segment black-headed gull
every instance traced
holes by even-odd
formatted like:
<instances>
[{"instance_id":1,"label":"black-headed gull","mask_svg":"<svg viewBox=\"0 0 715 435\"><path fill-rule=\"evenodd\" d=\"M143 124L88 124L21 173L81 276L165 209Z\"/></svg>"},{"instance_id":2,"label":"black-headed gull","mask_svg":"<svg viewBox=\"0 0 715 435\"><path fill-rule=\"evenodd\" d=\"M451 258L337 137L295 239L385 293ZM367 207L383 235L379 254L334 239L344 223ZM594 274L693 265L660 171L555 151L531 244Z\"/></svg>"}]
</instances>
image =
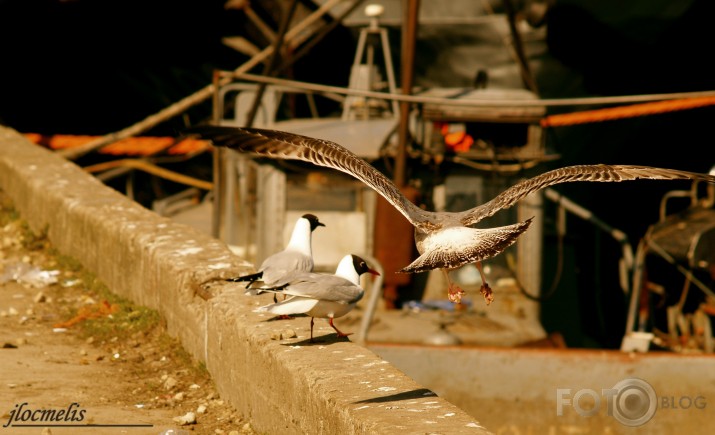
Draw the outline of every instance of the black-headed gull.
<instances>
[{"instance_id":1,"label":"black-headed gull","mask_svg":"<svg viewBox=\"0 0 715 435\"><path fill-rule=\"evenodd\" d=\"M280 131L250 128L208 126L192 128L186 131L210 140L216 145L278 159L299 160L341 171L356 178L373 189L395 207L415 228L415 242L420 257L399 271L405 273L416 273L441 268L449 284L447 297L454 302L459 302L464 291L449 279L448 271L470 263L475 264L482 278L481 292L488 305L494 297L482 270L482 261L495 256L514 243L519 236L530 226L531 219L507 226L480 229L470 227L504 209L509 208L531 193L559 183L580 181L601 182L617 182L644 179L674 180L679 179L697 180L715 183L715 176L678 170L632 165L578 165L559 168L519 182L504 191L486 203L461 212L433 212L422 209L408 200L390 180L364 160L345 148L333 142Z\"/></svg>"},{"instance_id":2,"label":"black-headed gull","mask_svg":"<svg viewBox=\"0 0 715 435\"><path fill-rule=\"evenodd\" d=\"M314 214L304 214L296 221L288 243L284 250L271 255L264 260L256 273L227 279L232 282L248 282L246 289L246 294L260 294L261 291L252 288L255 281L260 281L265 285L270 286L286 274L293 271L312 272L314 267L314 262L312 252L312 233L318 226L325 226Z\"/></svg>"},{"instance_id":3,"label":"black-headed gull","mask_svg":"<svg viewBox=\"0 0 715 435\"><path fill-rule=\"evenodd\" d=\"M287 296L283 301L260 307L256 312L267 312L282 316L288 316L298 314L305 314L311 317L310 328L310 341L313 342L313 332L314 318L327 318L331 327L337 332L338 337L345 337L352 333L342 333L333 323L333 319L343 316L352 310L365 293L360 284L360 276L365 273L380 275L377 271L371 269L363 259L356 255L347 255L341 259L334 274L299 272L291 272L285 275L270 286L261 286L262 291L278 293Z\"/></svg>"}]
</instances>

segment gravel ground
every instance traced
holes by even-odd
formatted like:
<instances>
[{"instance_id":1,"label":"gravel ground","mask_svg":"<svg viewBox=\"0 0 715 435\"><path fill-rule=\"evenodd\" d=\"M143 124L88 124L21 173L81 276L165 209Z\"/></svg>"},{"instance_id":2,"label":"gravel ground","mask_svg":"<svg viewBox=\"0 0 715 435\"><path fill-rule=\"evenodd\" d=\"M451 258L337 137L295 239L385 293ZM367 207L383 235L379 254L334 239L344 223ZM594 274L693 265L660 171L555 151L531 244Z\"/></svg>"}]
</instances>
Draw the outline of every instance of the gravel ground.
<instances>
[{"instance_id":1,"label":"gravel ground","mask_svg":"<svg viewBox=\"0 0 715 435\"><path fill-rule=\"evenodd\" d=\"M156 312L119 298L74 260L58 254L42 234L33 234L0 190L0 432L26 434L150 434L177 433L218 434L254 434L251 424L219 397L208 372L185 352L177 341L166 334L162 319ZM71 428L61 426L67 424L81 425Z\"/></svg>"}]
</instances>

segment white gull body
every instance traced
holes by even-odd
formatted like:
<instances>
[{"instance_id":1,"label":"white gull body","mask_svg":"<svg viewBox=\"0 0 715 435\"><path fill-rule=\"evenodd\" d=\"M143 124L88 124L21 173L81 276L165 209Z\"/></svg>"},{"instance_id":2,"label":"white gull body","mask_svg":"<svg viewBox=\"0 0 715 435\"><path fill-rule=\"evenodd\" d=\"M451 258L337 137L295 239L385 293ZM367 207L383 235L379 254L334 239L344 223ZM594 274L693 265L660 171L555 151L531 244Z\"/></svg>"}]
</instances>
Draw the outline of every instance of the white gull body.
<instances>
[{"instance_id":1,"label":"white gull body","mask_svg":"<svg viewBox=\"0 0 715 435\"><path fill-rule=\"evenodd\" d=\"M286 300L257 308L256 312L267 312L282 316L300 314L305 314L311 317L311 342L313 338L313 318L328 318L330 324L341 337L349 335L338 330L333 323L333 319L344 316L354 308L358 301L362 299L364 291L360 284L360 276L364 273L379 274L370 268L363 259L355 255L347 255L341 259L334 274L328 274L301 272L292 272L285 275L271 286L261 286L261 291L285 294Z\"/></svg>"},{"instance_id":2,"label":"white gull body","mask_svg":"<svg viewBox=\"0 0 715 435\"><path fill-rule=\"evenodd\" d=\"M259 280L264 285L272 285L287 273L295 271L312 272L314 265L312 250L312 232L319 226L324 226L315 215L305 214L296 221L288 243L284 249L267 257L261 264L256 273L235 278L230 278L229 281L236 282L249 282L246 293L251 294L257 294L261 292L253 289Z\"/></svg>"}]
</instances>

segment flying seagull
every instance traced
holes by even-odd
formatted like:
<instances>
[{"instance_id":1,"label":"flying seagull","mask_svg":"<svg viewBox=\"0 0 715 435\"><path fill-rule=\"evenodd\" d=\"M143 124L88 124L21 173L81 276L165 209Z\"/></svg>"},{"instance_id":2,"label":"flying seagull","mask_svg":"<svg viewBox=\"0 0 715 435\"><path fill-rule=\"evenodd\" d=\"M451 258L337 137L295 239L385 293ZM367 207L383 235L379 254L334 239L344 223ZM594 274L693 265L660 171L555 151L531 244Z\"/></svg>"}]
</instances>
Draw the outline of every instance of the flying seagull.
<instances>
[{"instance_id":1,"label":"flying seagull","mask_svg":"<svg viewBox=\"0 0 715 435\"><path fill-rule=\"evenodd\" d=\"M344 172L358 179L381 195L401 213L415 228L414 237L419 257L398 272L417 273L440 268L448 281L448 299L453 302L459 302L464 292L449 278L448 271L471 263L475 264L482 278L481 292L488 305L493 299L492 293L482 269L482 261L495 256L514 243L521 234L527 230L533 218L507 226L480 229L471 227L484 219L512 206L531 193L559 183L580 181L603 182L617 182L644 179L674 180L679 179L697 180L715 183L715 176L678 170L632 165L577 165L555 169L529 179L518 182L489 201L470 209L458 212L435 212L422 209L408 200L390 180L367 162L337 143L280 131L250 128L207 126L188 129L186 133L194 133L212 141L214 145L277 159L299 160Z\"/></svg>"},{"instance_id":2,"label":"flying seagull","mask_svg":"<svg viewBox=\"0 0 715 435\"><path fill-rule=\"evenodd\" d=\"M311 273L295 271L287 274L270 286L260 286L261 291L279 293L287 296L283 301L257 308L256 312L267 312L283 316L288 316L296 314L305 314L311 317L310 328L310 341L313 342L313 334L314 318L328 318L330 326L337 332L338 337L345 337L352 333L342 333L333 323L333 319L344 315L351 311L364 294L359 281L362 274L367 273L379 275L377 271L371 269L363 259L356 255L347 255L341 259L334 274Z\"/></svg>"},{"instance_id":3,"label":"flying seagull","mask_svg":"<svg viewBox=\"0 0 715 435\"><path fill-rule=\"evenodd\" d=\"M318 226L325 226L314 214L305 214L296 220L289 242L284 250L271 255L264 260L256 273L226 279L231 282L248 282L246 289L246 294L260 294L261 290L252 289L254 283L260 280L265 285L270 286L286 274L293 271L312 272L314 265L312 253L312 233Z\"/></svg>"}]
</instances>

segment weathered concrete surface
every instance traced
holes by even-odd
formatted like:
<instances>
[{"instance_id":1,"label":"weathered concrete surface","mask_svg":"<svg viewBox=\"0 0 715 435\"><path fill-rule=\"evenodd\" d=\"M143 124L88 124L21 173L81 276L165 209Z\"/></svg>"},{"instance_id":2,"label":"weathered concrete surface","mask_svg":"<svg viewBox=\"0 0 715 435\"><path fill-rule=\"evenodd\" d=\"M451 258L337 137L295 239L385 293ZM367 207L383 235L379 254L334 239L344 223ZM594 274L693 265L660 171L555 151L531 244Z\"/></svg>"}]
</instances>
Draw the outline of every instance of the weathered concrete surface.
<instances>
[{"instance_id":1,"label":"weathered concrete surface","mask_svg":"<svg viewBox=\"0 0 715 435\"><path fill-rule=\"evenodd\" d=\"M332 333L323 344L311 345L306 341L309 324L308 318L297 318L290 321L267 321L268 317L251 312L253 308L268 299L244 297L235 286L222 282L222 278L245 272L253 266L232 255L224 244L189 227L171 222L140 206L87 174L74 164L26 140L14 130L0 126L0 186L12 199L21 214L37 232L46 230L53 245L63 253L72 256L93 272L114 292L159 311L166 318L169 331L180 339L186 349L205 363L223 397L250 419L259 432L288 434L411 433L478 434L487 433L471 416L427 390L367 349L349 342L336 342ZM297 339L271 340L271 335L289 327L298 332ZM320 336L324 322L317 320L316 335Z\"/></svg>"},{"instance_id":2,"label":"weathered concrete surface","mask_svg":"<svg viewBox=\"0 0 715 435\"><path fill-rule=\"evenodd\" d=\"M715 358L712 354L681 354L668 352L626 353L619 350L585 349L544 349L471 347L467 346L431 348L424 346L385 344L372 344L371 349L391 362L423 385L430 386L439 394L467 411L478 413L485 424L496 433L547 434L603 434L626 435L715 434L715 411L711 403L715 397L715 373L712 369ZM652 386L654 396L642 395L643 402L622 400L634 392L646 391L638 384L632 382L635 378ZM634 422L645 414L652 400L658 405L650 419L643 420L641 425L627 425L620 422ZM601 404L574 399L579 391L597 393ZM462 376L457 378L435 371L432 367L447 365ZM608 399L602 391L616 388L619 394ZM593 409L593 414L586 417L576 409ZM583 397L594 398L588 393Z\"/></svg>"}]
</instances>

